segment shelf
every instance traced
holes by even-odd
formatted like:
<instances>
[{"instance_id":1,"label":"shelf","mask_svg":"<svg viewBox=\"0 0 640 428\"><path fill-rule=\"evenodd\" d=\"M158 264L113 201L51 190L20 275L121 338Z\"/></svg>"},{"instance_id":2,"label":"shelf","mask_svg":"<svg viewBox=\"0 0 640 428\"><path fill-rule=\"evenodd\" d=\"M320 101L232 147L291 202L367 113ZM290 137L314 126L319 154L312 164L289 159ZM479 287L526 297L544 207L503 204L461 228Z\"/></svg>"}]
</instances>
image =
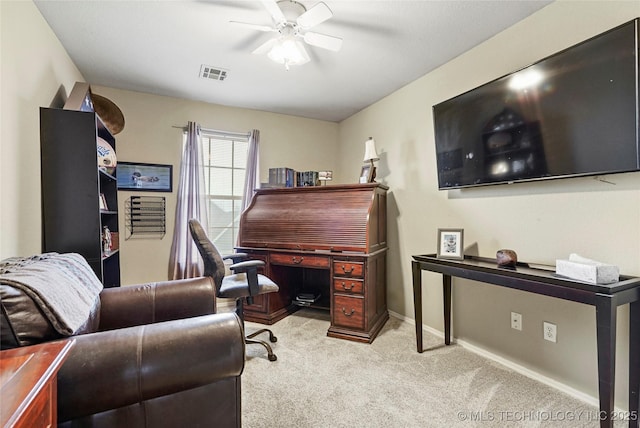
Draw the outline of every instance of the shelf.
<instances>
[{"instance_id":1,"label":"shelf","mask_svg":"<svg viewBox=\"0 0 640 428\"><path fill-rule=\"evenodd\" d=\"M108 254L102 253L102 260L106 260L111 258L116 255L119 251L119 249L115 249L117 250L111 250Z\"/></svg>"},{"instance_id":2,"label":"shelf","mask_svg":"<svg viewBox=\"0 0 640 428\"><path fill-rule=\"evenodd\" d=\"M101 176L108 179L115 181L117 181L116 177L112 175L101 169L98 170Z\"/></svg>"}]
</instances>

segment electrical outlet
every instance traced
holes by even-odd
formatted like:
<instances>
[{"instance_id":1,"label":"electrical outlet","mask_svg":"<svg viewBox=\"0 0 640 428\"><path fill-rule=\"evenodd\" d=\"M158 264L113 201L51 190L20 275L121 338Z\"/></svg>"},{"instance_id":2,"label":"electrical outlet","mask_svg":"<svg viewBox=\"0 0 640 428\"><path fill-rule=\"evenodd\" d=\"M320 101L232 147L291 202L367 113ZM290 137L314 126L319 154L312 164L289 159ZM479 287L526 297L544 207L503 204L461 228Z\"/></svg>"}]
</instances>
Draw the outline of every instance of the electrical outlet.
<instances>
[{"instance_id":1,"label":"electrical outlet","mask_svg":"<svg viewBox=\"0 0 640 428\"><path fill-rule=\"evenodd\" d=\"M557 342L557 327L554 323L544 322L543 325L543 336L545 340L555 343Z\"/></svg>"},{"instance_id":2,"label":"electrical outlet","mask_svg":"<svg viewBox=\"0 0 640 428\"><path fill-rule=\"evenodd\" d=\"M522 329L522 315L518 313L514 312L511 312L511 328L517 330L521 331Z\"/></svg>"}]
</instances>

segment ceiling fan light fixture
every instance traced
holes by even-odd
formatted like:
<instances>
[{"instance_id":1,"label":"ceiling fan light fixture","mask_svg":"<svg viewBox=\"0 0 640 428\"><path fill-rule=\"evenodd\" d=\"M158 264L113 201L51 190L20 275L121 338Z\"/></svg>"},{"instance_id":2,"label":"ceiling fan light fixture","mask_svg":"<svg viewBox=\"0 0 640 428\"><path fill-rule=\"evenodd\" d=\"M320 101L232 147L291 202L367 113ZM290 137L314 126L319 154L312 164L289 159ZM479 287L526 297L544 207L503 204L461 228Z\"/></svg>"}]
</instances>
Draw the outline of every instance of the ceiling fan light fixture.
<instances>
[{"instance_id":1,"label":"ceiling fan light fixture","mask_svg":"<svg viewBox=\"0 0 640 428\"><path fill-rule=\"evenodd\" d=\"M278 32L278 36L267 41L254 50L253 54L267 55L274 62L285 65L287 71L291 65L301 65L309 62L310 58L305 48L304 44L337 52L341 49L342 39L338 37L307 31L332 17L333 13L326 4L321 1L317 3L311 8L307 10L304 5L294 0L261 0L264 6L272 18L273 26L233 21L229 22L264 32Z\"/></svg>"},{"instance_id":2,"label":"ceiling fan light fixture","mask_svg":"<svg viewBox=\"0 0 640 428\"><path fill-rule=\"evenodd\" d=\"M267 55L273 61L280 64L284 64L286 69L288 70L290 65L301 65L310 61L310 58L304 47L300 41L295 39L294 36L286 36L279 39L271 48Z\"/></svg>"}]
</instances>

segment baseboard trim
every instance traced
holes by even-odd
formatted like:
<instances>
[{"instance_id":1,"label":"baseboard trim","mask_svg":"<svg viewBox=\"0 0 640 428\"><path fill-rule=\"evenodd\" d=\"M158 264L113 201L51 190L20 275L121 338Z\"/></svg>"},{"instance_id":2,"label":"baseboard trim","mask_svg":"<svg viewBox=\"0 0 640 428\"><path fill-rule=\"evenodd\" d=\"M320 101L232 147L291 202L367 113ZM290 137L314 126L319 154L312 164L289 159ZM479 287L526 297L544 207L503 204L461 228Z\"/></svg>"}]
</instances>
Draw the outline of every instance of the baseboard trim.
<instances>
[{"instance_id":1,"label":"baseboard trim","mask_svg":"<svg viewBox=\"0 0 640 428\"><path fill-rule=\"evenodd\" d=\"M599 407L599 402L598 398L578 390L558 381L493 353L476 345L467 342L463 340L452 338L452 342L456 343L468 350L483 357L498 363L516 372L547 385L575 398L595 407ZM415 327L415 320L395 312L389 311L390 316L413 325ZM431 327L423 325L423 330L436 336L444 339L444 333ZM616 407L616 411L623 411L617 407Z\"/></svg>"}]
</instances>

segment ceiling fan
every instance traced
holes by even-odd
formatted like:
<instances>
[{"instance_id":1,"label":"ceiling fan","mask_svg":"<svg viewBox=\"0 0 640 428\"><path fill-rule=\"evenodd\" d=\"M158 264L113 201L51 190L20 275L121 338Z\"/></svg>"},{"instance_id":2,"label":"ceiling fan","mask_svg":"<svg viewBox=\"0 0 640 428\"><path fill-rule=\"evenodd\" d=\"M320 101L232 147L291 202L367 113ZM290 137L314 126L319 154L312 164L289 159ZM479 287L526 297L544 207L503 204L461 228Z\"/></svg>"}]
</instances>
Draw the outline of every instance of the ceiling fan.
<instances>
[{"instance_id":1,"label":"ceiling fan","mask_svg":"<svg viewBox=\"0 0 640 428\"><path fill-rule=\"evenodd\" d=\"M229 22L264 32L277 32L277 36L269 40L253 51L254 54L267 54L270 59L278 63L284 64L288 71L290 65L300 65L310 61L309 56L301 40L309 45L330 50L336 52L340 50L342 45L342 38L314 32L308 30L332 17L333 13L325 3L320 2L307 10L303 4L292 0L260 0L274 21L272 26L234 21Z\"/></svg>"}]
</instances>

